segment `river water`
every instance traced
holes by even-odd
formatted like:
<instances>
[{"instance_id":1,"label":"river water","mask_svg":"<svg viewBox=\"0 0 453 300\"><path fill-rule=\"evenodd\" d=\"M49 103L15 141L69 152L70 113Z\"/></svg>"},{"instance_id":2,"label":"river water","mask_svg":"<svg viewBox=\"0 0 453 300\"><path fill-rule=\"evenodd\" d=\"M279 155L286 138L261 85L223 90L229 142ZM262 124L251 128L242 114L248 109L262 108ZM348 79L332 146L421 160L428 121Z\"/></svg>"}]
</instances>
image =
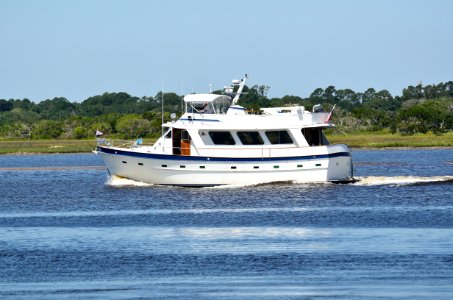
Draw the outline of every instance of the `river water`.
<instances>
[{"instance_id":1,"label":"river water","mask_svg":"<svg viewBox=\"0 0 453 300\"><path fill-rule=\"evenodd\" d=\"M453 149L431 149L426 150L355 150L353 154L355 176L361 180L353 184L275 184L197 189L155 186L109 177L100 158L90 154L0 156L0 299L313 299L453 299Z\"/></svg>"}]
</instances>

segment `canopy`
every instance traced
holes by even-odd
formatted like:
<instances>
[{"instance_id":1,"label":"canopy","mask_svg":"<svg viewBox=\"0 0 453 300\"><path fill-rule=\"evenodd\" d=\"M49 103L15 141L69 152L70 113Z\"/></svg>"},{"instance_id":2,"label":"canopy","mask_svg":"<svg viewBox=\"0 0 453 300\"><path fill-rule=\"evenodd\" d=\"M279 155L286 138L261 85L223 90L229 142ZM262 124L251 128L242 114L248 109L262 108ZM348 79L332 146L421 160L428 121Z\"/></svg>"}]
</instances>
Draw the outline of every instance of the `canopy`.
<instances>
[{"instance_id":1,"label":"canopy","mask_svg":"<svg viewBox=\"0 0 453 300\"><path fill-rule=\"evenodd\" d=\"M184 97L184 101L187 102L212 102L216 100L226 100L231 101L231 97L225 95L211 94L189 94Z\"/></svg>"}]
</instances>

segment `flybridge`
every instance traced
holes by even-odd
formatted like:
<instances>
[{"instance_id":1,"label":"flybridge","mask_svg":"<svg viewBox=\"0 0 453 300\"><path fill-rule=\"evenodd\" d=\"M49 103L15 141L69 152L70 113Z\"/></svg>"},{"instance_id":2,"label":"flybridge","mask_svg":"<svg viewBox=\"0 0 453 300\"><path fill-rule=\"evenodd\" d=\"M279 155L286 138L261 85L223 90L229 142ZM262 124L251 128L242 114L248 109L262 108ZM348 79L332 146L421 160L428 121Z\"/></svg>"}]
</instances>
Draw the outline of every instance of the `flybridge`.
<instances>
[{"instance_id":1,"label":"flybridge","mask_svg":"<svg viewBox=\"0 0 453 300\"><path fill-rule=\"evenodd\" d=\"M236 104L241 94L246 82L247 74L242 80L233 80L231 86L225 86L224 91L227 95L209 94L189 94L184 97L184 101L186 104L186 113L222 114L228 114L232 115L245 114L245 108ZM237 85L238 89L234 94L234 90ZM233 94L235 98L232 98Z\"/></svg>"},{"instance_id":2,"label":"flybridge","mask_svg":"<svg viewBox=\"0 0 453 300\"><path fill-rule=\"evenodd\" d=\"M226 114L231 104L231 97L225 95L207 94L191 94L184 97L184 100L186 104L186 113L191 113L214 114Z\"/></svg>"}]
</instances>

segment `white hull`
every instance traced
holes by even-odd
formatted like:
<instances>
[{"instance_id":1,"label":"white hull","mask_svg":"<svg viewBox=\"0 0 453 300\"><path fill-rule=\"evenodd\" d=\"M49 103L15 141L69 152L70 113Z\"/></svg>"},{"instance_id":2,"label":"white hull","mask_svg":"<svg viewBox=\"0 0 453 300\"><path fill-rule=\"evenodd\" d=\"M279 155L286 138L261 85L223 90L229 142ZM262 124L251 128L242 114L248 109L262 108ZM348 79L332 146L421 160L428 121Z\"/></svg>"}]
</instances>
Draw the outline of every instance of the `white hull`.
<instances>
[{"instance_id":1,"label":"white hull","mask_svg":"<svg viewBox=\"0 0 453 300\"><path fill-rule=\"evenodd\" d=\"M264 183L286 181L306 183L317 182L338 182L351 181L353 176L351 156L346 145L335 145L319 147L319 153L302 156L263 158L235 158L182 156L174 155L159 155L109 147L98 147L98 154L101 155L107 166L110 174L131 179L136 181L154 184L165 185L190 186L208 186Z\"/></svg>"}]
</instances>

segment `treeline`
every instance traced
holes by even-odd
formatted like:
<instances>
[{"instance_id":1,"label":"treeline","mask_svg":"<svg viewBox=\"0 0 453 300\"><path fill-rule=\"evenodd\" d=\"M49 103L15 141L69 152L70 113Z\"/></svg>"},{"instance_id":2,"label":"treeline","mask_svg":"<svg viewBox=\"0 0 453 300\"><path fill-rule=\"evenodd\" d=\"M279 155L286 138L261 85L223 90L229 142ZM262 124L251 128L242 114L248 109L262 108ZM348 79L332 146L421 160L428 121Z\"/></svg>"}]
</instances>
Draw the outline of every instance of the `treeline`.
<instances>
[{"instance_id":1,"label":"treeline","mask_svg":"<svg viewBox=\"0 0 453 300\"><path fill-rule=\"evenodd\" d=\"M125 93L107 93L91 97L80 103L72 102L65 98L59 97L35 103L27 99L0 99L0 138L12 139L23 138L48 139L59 138L71 138L80 139L93 136L97 129L109 135L124 138L133 138L138 136L155 137L161 133L162 109L162 97L164 101L164 120L168 122L170 113L174 112L180 115L183 109L182 97L174 93L159 93L154 96L135 97ZM336 106L333 120L340 132L379 131L386 129L404 134L425 133L429 131L440 134L453 129L453 81L433 85L425 85L410 86L402 90L402 96L392 96L388 90L375 91L372 87L364 92L355 92L350 89L337 89L333 86L315 89L307 98L288 95L281 98L267 98L269 87L264 85L243 88L245 93L238 103L250 110L259 111L260 107L302 105L309 109L316 104L321 104L326 111Z\"/></svg>"}]
</instances>

